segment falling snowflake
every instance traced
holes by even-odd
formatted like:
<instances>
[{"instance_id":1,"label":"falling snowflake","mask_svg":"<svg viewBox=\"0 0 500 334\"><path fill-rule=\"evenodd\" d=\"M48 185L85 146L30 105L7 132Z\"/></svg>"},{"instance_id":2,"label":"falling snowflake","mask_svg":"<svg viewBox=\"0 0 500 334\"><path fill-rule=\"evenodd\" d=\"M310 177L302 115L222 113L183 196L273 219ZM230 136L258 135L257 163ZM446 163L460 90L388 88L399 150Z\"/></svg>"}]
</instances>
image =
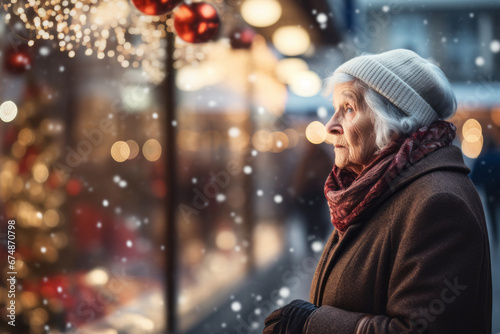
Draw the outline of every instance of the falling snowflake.
<instances>
[{"instance_id":1,"label":"falling snowflake","mask_svg":"<svg viewBox=\"0 0 500 334\"><path fill-rule=\"evenodd\" d=\"M290 295L290 289L287 287L282 287L279 291L279 295L284 298L288 298Z\"/></svg>"},{"instance_id":2,"label":"falling snowflake","mask_svg":"<svg viewBox=\"0 0 500 334\"><path fill-rule=\"evenodd\" d=\"M256 191L257 196L261 197L261 195L262 197L264 193L263 190L260 189Z\"/></svg>"},{"instance_id":3,"label":"falling snowflake","mask_svg":"<svg viewBox=\"0 0 500 334\"><path fill-rule=\"evenodd\" d=\"M131 240L127 240L126 244L128 248L130 248L134 245L133 244Z\"/></svg>"},{"instance_id":4,"label":"falling snowflake","mask_svg":"<svg viewBox=\"0 0 500 334\"><path fill-rule=\"evenodd\" d=\"M102 202L102 203L104 207L108 207L109 205L109 201L106 199L105 198Z\"/></svg>"},{"instance_id":5,"label":"falling snowflake","mask_svg":"<svg viewBox=\"0 0 500 334\"><path fill-rule=\"evenodd\" d=\"M318 241L314 241L311 245L311 249L315 252L319 252L323 249L323 245L322 242Z\"/></svg>"},{"instance_id":6,"label":"falling snowflake","mask_svg":"<svg viewBox=\"0 0 500 334\"><path fill-rule=\"evenodd\" d=\"M247 175L252 173L252 167L250 166L244 166L243 171L246 175L247 173Z\"/></svg>"},{"instance_id":7,"label":"falling snowflake","mask_svg":"<svg viewBox=\"0 0 500 334\"><path fill-rule=\"evenodd\" d=\"M283 201L283 197L282 196L278 194L279 195L275 195L274 198L274 202L279 204L280 203Z\"/></svg>"},{"instance_id":8,"label":"falling snowflake","mask_svg":"<svg viewBox=\"0 0 500 334\"><path fill-rule=\"evenodd\" d=\"M216 198L217 202L224 202L226 200L226 196L224 194L220 193L218 194L217 194Z\"/></svg>"},{"instance_id":9,"label":"falling snowflake","mask_svg":"<svg viewBox=\"0 0 500 334\"><path fill-rule=\"evenodd\" d=\"M39 52L41 56L46 56L50 54L50 48L46 47L48 46L43 46L42 48L41 46Z\"/></svg>"},{"instance_id":10,"label":"falling snowflake","mask_svg":"<svg viewBox=\"0 0 500 334\"><path fill-rule=\"evenodd\" d=\"M328 20L328 16L324 13L319 13L316 18L318 23L323 24L327 22Z\"/></svg>"},{"instance_id":11,"label":"falling snowflake","mask_svg":"<svg viewBox=\"0 0 500 334\"><path fill-rule=\"evenodd\" d=\"M233 138L238 137L240 134L240 129L236 127L231 127L228 132L229 136Z\"/></svg>"},{"instance_id":12,"label":"falling snowflake","mask_svg":"<svg viewBox=\"0 0 500 334\"><path fill-rule=\"evenodd\" d=\"M500 50L500 42L497 40L493 40L492 42L491 40L490 46L490 50L494 53L498 53Z\"/></svg>"},{"instance_id":13,"label":"falling snowflake","mask_svg":"<svg viewBox=\"0 0 500 334\"><path fill-rule=\"evenodd\" d=\"M317 114L319 118L323 118L327 117L327 109L323 106L322 106L317 109Z\"/></svg>"},{"instance_id":14,"label":"falling snowflake","mask_svg":"<svg viewBox=\"0 0 500 334\"><path fill-rule=\"evenodd\" d=\"M231 309L235 312L239 312L241 310L242 306L240 302L236 301L235 301L231 303Z\"/></svg>"},{"instance_id":15,"label":"falling snowflake","mask_svg":"<svg viewBox=\"0 0 500 334\"><path fill-rule=\"evenodd\" d=\"M475 59L475 64L480 67L484 65L485 63L485 61L483 57L480 56Z\"/></svg>"}]
</instances>

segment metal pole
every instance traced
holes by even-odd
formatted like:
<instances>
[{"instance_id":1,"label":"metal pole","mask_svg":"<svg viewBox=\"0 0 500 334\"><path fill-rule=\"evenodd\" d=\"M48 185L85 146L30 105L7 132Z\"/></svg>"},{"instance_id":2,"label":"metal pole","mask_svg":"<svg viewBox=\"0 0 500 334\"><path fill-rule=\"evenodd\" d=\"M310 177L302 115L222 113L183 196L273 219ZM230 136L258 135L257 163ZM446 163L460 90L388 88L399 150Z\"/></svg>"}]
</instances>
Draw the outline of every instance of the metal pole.
<instances>
[{"instance_id":1,"label":"metal pole","mask_svg":"<svg viewBox=\"0 0 500 334\"><path fill-rule=\"evenodd\" d=\"M167 56L166 65L166 76L162 89L165 93L165 153L165 179L167 191L165 198L166 222L167 226L166 231L166 271L165 275L166 285L166 301L165 305L166 309L166 333L175 333L177 330L177 307L176 303L177 297L177 253L178 249L177 244L176 207L176 178L177 170L176 147L175 143L176 135L176 126L174 126L176 120L175 97L175 80L173 63L174 63L173 55L175 48L175 34L172 32L167 32L167 41L166 52Z\"/></svg>"}]
</instances>

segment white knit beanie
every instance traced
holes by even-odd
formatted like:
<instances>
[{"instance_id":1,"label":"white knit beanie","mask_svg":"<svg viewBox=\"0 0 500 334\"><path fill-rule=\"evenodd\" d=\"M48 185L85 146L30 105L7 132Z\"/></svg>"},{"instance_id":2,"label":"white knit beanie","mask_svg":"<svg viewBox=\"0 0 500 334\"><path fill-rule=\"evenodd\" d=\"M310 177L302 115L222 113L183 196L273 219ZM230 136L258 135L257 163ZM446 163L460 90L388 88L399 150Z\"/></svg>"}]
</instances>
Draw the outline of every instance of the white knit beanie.
<instances>
[{"instance_id":1,"label":"white knit beanie","mask_svg":"<svg viewBox=\"0 0 500 334\"><path fill-rule=\"evenodd\" d=\"M336 69L334 73L345 73L359 79L386 98L408 116L413 116L419 119L424 123L429 124L443 116L440 107L446 94L444 90L443 83L436 72L431 69L432 64L414 52L406 49L396 49L379 54L358 56L346 62Z\"/></svg>"}]
</instances>

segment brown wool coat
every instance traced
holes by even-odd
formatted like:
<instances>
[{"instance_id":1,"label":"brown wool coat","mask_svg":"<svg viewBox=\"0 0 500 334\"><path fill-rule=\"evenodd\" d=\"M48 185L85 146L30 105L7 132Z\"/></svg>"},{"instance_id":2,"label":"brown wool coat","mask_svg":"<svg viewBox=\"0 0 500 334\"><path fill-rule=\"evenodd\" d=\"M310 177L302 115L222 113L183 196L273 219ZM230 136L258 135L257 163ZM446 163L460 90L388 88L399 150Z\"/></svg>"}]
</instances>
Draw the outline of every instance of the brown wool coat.
<instances>
[{"instance_id":1,"label":"brown wool coat","mask_svg":"<svg viewBox=\"0 0 500 334\"><path fill-rule=\"evenodd\" d=\"M374 209L355 222L340 240L337 230L333 231L326 245L315 272L310 291L310 302L320 307L309 317L304 329L307 334L369 334L415 333L458 334L491 333L492 291L489 245L483 208L476 189L468 177L470 169L464 164L460 148L451 145L437 150L410 167L391 183L389 190L379 197Z\"/></svg>"}]
</instances>

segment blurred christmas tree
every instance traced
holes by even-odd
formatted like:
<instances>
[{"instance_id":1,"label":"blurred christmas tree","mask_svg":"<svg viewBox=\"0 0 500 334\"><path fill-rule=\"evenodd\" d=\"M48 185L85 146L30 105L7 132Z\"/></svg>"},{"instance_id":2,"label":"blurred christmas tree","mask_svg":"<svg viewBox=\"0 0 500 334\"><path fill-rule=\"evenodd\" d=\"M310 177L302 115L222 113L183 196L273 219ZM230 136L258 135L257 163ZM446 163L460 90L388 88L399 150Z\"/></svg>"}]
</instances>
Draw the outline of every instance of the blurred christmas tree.
<instances>
[{"instance_id":1,"label":"blurred christmas tree","mask_svg":"<svg viewBox=\"0 0 500 334\"><path fill-rule=\"evenodd\" d=\"M15 219L15 269L17 281L15 297L16 313L15 328L6 324L7 317L2 314L2 328L12 328L15 333L44 333L49 325L56 324L55 328L65 326L63 314L65 308L71 301L64 289L68 283L65 277L57 274L65 262L62 258L69 240L64 230L63 206L66 198L65 188L67 176L55 164L61 153L61 136L65 130L62 122L44 117L44 111L52 105L52 96L49 85L37 84L31 71L22 74L23 70L29 69L31 58L28 52L18 49L4 53L4 70L12 76L25 75L24 82L18 88L23 90L18 107L10 100L10 107L18 110L13 120L2 125L5 130L1 133L2 153L0 157L0 201L5 205L2 209L2 231L6 231L7 219ZM5 290L1 288L2 304L10 301ZM2 275L12 271L7 268L7 262L2 260ZM2 259L7 259L7 249L6 244L0 250ZM7 309L2 305L2 313Z\"/></svg>"}]
</instances>

